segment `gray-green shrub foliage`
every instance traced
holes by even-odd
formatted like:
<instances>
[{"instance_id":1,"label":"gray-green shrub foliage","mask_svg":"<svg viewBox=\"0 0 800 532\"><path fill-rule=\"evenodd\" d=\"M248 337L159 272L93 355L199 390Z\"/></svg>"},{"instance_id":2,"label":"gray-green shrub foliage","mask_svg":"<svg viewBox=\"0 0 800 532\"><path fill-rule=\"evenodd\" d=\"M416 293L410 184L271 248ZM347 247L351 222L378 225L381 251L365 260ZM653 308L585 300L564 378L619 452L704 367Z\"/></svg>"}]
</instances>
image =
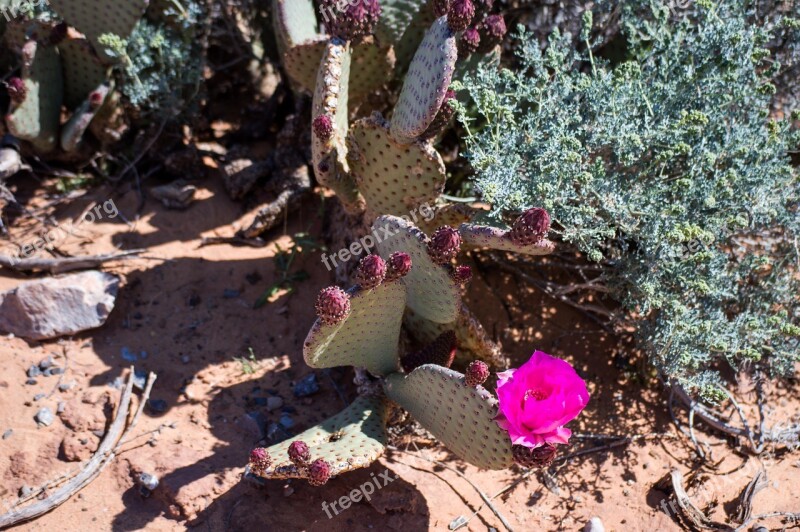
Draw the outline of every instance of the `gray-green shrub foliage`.
<instances>
[{"instance_id":1,"label":"gray-green shrub foliage","mask_svg":"<svg viewBox=\"0 0 800 532\"><path fill-rule=\"evenodd\" d=\"M769 117L773 78L779 69L763 46L770 38L766 29L747 22L747 14L738 2L700 2L674 20L653 1L647 18L627 19L629 60L615 65L576 52L569 40L555 32L544 52L522 27L516 37L519 68L497 72L484 69L467 78L459 88L467 91L471 101L458 112L467 132L467 157L474 168L476 188L493 207L490 218L499 225L505 214L540 205L550 210L558 236L607 268L608 287L636 321L641 345L665 377L711 399L722 397L720 371L726 361L737 370L754 363L774 374L790 375L800 357L800 283L797 278L800 182L787 154L798 149L790 121Z\"/></svg>"}]
</instances>

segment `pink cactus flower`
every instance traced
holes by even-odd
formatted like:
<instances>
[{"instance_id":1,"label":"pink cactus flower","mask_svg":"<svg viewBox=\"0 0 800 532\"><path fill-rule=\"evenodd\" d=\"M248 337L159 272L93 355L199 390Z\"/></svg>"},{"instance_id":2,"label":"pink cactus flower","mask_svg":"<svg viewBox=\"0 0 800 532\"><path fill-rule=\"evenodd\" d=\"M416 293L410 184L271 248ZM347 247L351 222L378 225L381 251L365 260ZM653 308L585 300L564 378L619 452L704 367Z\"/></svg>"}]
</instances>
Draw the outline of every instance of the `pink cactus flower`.
<instances>
[{"instance_id":1,"label":"pink cactus flower","mask_svg":"<svg viewBox=\"0 0 800 532\"><path fill-rule=\"evenodd\" d=\"M529 360L519 368L498 373L497 393L499 400L499 414L495 419L502 428L508 431L513 444L534 448L550 443L555 444L567 444L572 432L563 426L577 417L587 404L590 397L584 381L569 363L540 351L535 351Z\"/></svg>"}]
</instances>

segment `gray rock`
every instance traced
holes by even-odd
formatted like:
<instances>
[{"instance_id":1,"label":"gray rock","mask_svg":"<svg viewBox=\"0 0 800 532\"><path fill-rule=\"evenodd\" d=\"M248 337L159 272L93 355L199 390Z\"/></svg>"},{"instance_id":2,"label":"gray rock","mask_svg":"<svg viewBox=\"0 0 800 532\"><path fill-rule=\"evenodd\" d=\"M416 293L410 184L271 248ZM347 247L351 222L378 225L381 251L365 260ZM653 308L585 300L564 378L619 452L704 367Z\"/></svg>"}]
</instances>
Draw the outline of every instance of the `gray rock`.
<instances>
[{"instance_id":1,"label":"gray rock","mask_svg":"<svg viewBox=\"0 0 800 532\"><path fill-rule=\"evenodd\" d=\"M54 365L54 360L52 356L50 356L40 361L39 366L40 370L46 370Z\"/></svg>"},{"instance_id":2,"label":"gray rock","mask_svg":"<svg viewBox=\"0 0 800 532\"><path fill-rule=\"evenodd\" d=\"M2 436L2 439L5 440L9 438L13 435L13 429L9 429L5 431Z\"/></svg>"},{"instance_id":3,"label":"gray rock","mask_svg":"<svg viewBox=\"0 0 800 532\"><path fill-rule=\"evenodd\" d=\"M19 489L18 493L20 497L26 497L34 492L34 488L24 485Z\"/></svg>"},{"instance_id":4,"label":"gray rock","mask_svg":"<svg viewBox=\"0 0 800 532\"><path fill-rule=\"evenodd\" d=\"M279 420L279 424L285 428L285 429L289 429L293 427L295 423L293 419L288 415L284 413Z\"/></svg>"},{"instance_id":5,"label":"gray rock","mask_svg":"<svg viewBox=\"0 0 800 532\"><path fill-rule=\"evenodd\" d=\"M319 391L319 385L316 378L316 374L312 373L296 383L293 389L293 392L296 397L300 398L312 395Z\"/></svg>"},{"instance_id":6,"label":"gray rock","mask_svg":"<svg viewBox=\"0 0 800 532\"><path fill-rule=\"evenodd\" d=\"M96 271L89 271L56 278L47 278L25 283L12 290L0 294L0 330L17 336L36 340L53 338L96 328L104 324L114 306L119 286L119 278L113 275Z\"/></svg>"},{"instance_id":7,"label":"gray rock","mask_svg":"<svg viewBox=\"0 0 800 532\"><path fill-rule=\"evenodd\" d=\"M68 383L63 383L59 385L59 391L64 392L68 391L75 387L77 382L73 381Z\"/></svg>"},{"instance_id":8,"label":"gray rock","mask_svg":"<svg viewBox=\"0 0 800 532\"><path fill-rule=\"evenodd\" d=\"M29 378L33 378L39 376L41 373L39 366L33 365L32 364L27 371L27 375Z\"/></svg>"},{"instance_id":9,"label":"gray rock","mask_svg":"<svg viewBox=\"0 0 800 532\"><path fill-rule=\"evenodd\" d=\"M66 402L62 401L59 401L57 405L57 414L61 414L65 412L66 408Z\"/></svg>"},{"instance_id":10,"label":"gray rock","mask_svg":"<svg viewBox=\"0 0 800 532\"><path fill-rule=\"evenodd\" d=\"M37 380L33 378L29 378L26 382L26 385L34 385L38 384L38 382Z\"/></svg>"},{"instance_id":11,"label":"gray rock","mask_svg":"<svg viewBox=\"0 0 800 532\"><path fill-rule=\"evenodd\" d=\"M37 402L46 397L46 394L42 393L38 393L40 394L36 394L33 399L36 403Z\"/></svg>"},{"instance_id":12,"label":"gray rock","mask_svg":"<svg viewBox=\"0 0 800 532\"><path fill-rule=\"evenodd\" d=\"M584 526L584 532L605 532L605 528L602 522L599 517L594 517Z\"/></svg>"},{"instance_id":13,"label":"gray rock","mask_svg":"<svg viewBox=\"0 0 800 532\"><path fill-rule=\"evenodd\" d=\"M271 396L267 398L267 402L266 406L268 411L272 411L278 409L282 407L284 403L283 398L275 396Z\"/></svg>"},{"instance_id":14,"label":"gray rock","mask_svg":"<svg viewBox=\"0 0 800 532\"><path fill-rule=\"evenodd\" d=\"M37 413L34 418L38 424L46 427L51 425L55 419L54 415L50 409L46 407L42 407Z\"/></svg>"},{"instance_id":15,"label":"gray rock","mask_svg":"<svg viewBox=\"0 0 800 532\"><path fill-rule=\"evenodd\" d=\"M154 490L158 487L159 483L159 479L155 476L148 473L142 473L139 477L139 482L141 486L150 491Z\"/></svg>"}]
</instances>

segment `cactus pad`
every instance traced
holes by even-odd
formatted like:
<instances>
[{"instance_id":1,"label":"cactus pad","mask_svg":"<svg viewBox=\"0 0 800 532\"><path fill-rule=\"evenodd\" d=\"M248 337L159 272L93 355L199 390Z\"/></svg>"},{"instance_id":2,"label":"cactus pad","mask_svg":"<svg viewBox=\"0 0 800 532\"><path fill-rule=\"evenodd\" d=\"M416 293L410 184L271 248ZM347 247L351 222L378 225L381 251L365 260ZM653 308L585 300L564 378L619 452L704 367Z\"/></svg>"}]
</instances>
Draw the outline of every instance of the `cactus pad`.
<instances>
[{"instance_id":1,"label":"cactus pad","mask_svg":"<svg viewBox=\"0 0 800 532\"><path fill-rule=\"evenodd\" d=\"M417 0L417 3L422 4L411 20L400 38L393 45L397 59L396 74L400 74L405 73L426 33L437 17L432 6L433 0ZM378 32L383 31L379 23Z\"/></svg>"},{"instance_id":2,"label":"cactus pad","mask_svg":"<svg viewBox=\"0 0 800 532\"><path fill-rule=\"evenodd\" d=\"M315 7L312 0L274 0L272 11L279 45L283 50L287 50L300 44L318 37L318 31Z\"/></svg>"},{"instance_id":3,"label":"cactus pad","mask_svg":"<svg viewBox=\"0 0 800 532\"><path fill-rule=\"evenodd\" d=\"M393 374L386 379L385 390L388 397L399 404L449 449L468 462L484 469L502 469L510 467L513 462L510 437L506 431L500 428L494 420L498 412L497 400L481 386L473 387L466 386L464 376L457 372L437 365L423 365L407 375Z\"/></svg>"},{"instance_id":4,"label":"cactus pad","mask_svg":"<svg viewBox=\"0 0 800 532\"><path fill-rule=\"evenodd\" d=\"M100 60L88 40L73 35L71 30L70 35L57 46L62 60L64 73L64 103L69 110L74 110L86 100L90 93L109 79L109 70Z\"/></svg>"},{"instance_id":5,"label":"cactus pad","mask_svg":"<svg viewBox=\"0 0 800 532\"><path fill-rule=\"evenodd\" d=\"M420 229L427 234L431 234L437 229L443 226L449 226L457 229L461 224L466 223L473 219L480 211L464 203L450 203L436 206L434 217L430 221L423 219L418 220L417 224Z\"/></svg>"},{"instance_id":6,"label":"cactus pad","mask_svg":"<svg viewBox=\"0 0 800 532\"><path fill-rule=\"evenodd\" d=\"M400 251L410 254L413 266L403 281L408 288L407 305L415 312L426 319L439 323L451 323L456 320L460 306L460 288L452 279L447 269L434 263L427 251L428 237L409 221L393 216L382 216L373 224L373 232L379 239L377 246L381 256L386 260L393 252Z\"/></svg>"},{"instance_id":7,"label":"cactus pad","mask_svg":"<svg viewBox=\"0 0 800 532\"><path fill-rule=\"evenodd\" d=\"M498 250L509 251L522 254L538 256L552 254L555 249L555 244L551 241L544 238L537 243L529 246L521 246L514 243L508 236L508 232L497 228L468 224L462 224L459 228L463 243L468 246L479 248L484 247Z\"/></svg>"},{"instance_id":8,"label":"cactus pad","mask_svg":"<svg viewBox=\"0 0 800 532\"><path fill-rule=\"evenodd\" d=\"M309 91L314 90L321 59L325 51L328 41L327 35L317 35L312 38L297 44L287 49L283 55L283 59L282 63L289 77L304 90Z\"/></svg>"},{"instance_id":9,"label":"cactus pad","mask_svg":"<svg viewBox=\"0 0 800 532\"><path fill-rule=\"evenodd\" d=\"M348 140L348 158L351 171L358 187L365 199L370 217L380 214L405 215L426 203L432 205L443 191L446 179L444 163L439 153L429 145L417 142L406 145L399 144L391 137L387 123L378 114L358 121L352 126Z\"/></svg>"},{"instance_id":10,"label":"cactus pad","mask_svg":"<svg viewBox=\"0 0 800 532\"><path fill-rule=\"evenodd\" d=\"M71 118L63 127L61 133L60 142L62 149L66 152L71 152L78 148L85 132L94 118L105 102L111 87L104 83L88 94L87 98L74 112Z\"/></svg>"},{"instance_id":11,"label":"cactus pad","mask_svg":"<svg viewBox=\"0 0 800 532\"><path fill-rule=\"evenodd\" d=\"M54 47L40 45L32 40L25 43L22 48L22 77L26 90L26 97L22 102L13 105L6 119L6 124L10 132L20 139L30 141L39 152L50 152L56 147L63 96L63 85L61 61Z\"/></svg>"},{"instance_id":12,"label":"cactus pad","mask_svg":"<svg viewBox=\"0 0 800 532\"><path fill-rule=\"evenodd\" d=\"M404 85L392 118L391 132L394 138L403 143L408 143L423 134L439 112L450 84L457 60L457 47L455 37L447 26L447 17L441 17L435 21L426 34L415 55L405 79Z\"/></svg>"},{"instance_id":13,"label":"cactus pad","mask_svg":"<svg viewBox=\"0 0 800 532\"><path fill-rule=\"evenodd\" d=\"M381 5L381 14L379 22L375 32L381 41L392 44L398 43L403 35L410 26L421 10L425 8L426 0L382 0Z\"/></svg>"},{"instance_id":14,"label":"cactus pad","mask_svg":"<svg viewBox=\"0 0 800 532\"><path fill-rule=\"evenodd\" d=\"M50 0L50 4L60 17L85 35L89 39L100 56L106 61L110 61L114 58L98 40L103 34L112 34L124 39L128 38L136 25L143 16L148 4L148 0L116 0L112 2L99 3L95 0Z\"/></svg>"},{"instance_id":15,"label":"cactus pad","mask_svg":"<svg viewBox=\"0 0 800 532\"><path fill-rule=\"evenodd\" d=\"M293 441L301 440L308 445L311 460L323 459L331 465L331 477L368 466L384 453L388 436L385 428L388 412L388 405L386 399L361 396L340 413L294 437L267 449L272 461L260 477L268 479L310 478L307 468L297 466L290 460L288 451Z\"/></svg>"},{"instance_id":16,"label":"cactus pad","mask_svg":"<svg viewBox=\"0 0 800 532\"><path fill-rule=\"evenodd\" d=\"M383 284L372 290L350 289L350 296L351 311L345 320L335 325L327 325L318 319L309 332L304 344L304 357L307 364L312 367L319 368L346 366L364 367L376 375L385 375L397 370L399 362L399 339L403 313L406 303L406 287L400 280Z\"/></svg>"}]
</instances>

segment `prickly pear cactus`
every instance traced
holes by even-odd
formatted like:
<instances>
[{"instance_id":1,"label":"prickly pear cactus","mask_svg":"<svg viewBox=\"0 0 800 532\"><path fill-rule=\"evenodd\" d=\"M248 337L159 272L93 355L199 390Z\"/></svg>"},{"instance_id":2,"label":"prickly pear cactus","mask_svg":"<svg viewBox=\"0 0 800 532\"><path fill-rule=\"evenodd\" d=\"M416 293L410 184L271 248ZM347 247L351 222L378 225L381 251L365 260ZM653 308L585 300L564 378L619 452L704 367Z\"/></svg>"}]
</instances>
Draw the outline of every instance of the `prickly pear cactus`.
<instances>
[{"instance_id":1,"label":"prickly pear cactus","mask_svg":"<svg viewBox=\"0 0 800 532\"><path fill-rule=\"evenodd\" d=\"M458 228L463 241L466 245L477 248L487 248L506 251L535 256L539 256L552 254L555 249L555 244L550 240L543 238L537 242L527 245L521 245L513 241L509 236L509 232L492 227L481 226L472 224L463 224Z\"/></svg>"},{"instance_id":2,"label":"prickly pear cactus","mask_svg":"<svg viewBox=\"0 0 800 532\"><path fill-rule=\"evenodd\" d=\"M43 153L51 152L57 146L61 106L63 99L63 83L61 62L55 47L40 44L33 40L29 40L22 46L22 82L25 86L20 100L12 99L11 109L5 120L9 131L17 137L32 143L37 150Z\"/></svg>"},{"instance_id":3,"label":"prickly pear cactus","mask_svg":"<svg viewBox=\"0 0 800 532\"><path fill-rule=\"evenodd\" d=\"M57 45L63 66L65 92L64 97L64 103L69 110L73 110L80 106L95 89L109 81L110 71L108 66L104 65L88 40L75 34L73 29L66 38Z\"/></svg>"},{"instance_id":4,"label":"prickly pear cactus","mask_svg":"<svg viewBox=\"0 0 800 532\"><path fill-rule=\"evenodd\" d=\"M404 85L392 117L391 133L398 142L408 143L422 135L436 116L445 98L445 94L450 84L455 67L458 54L455 36L448 26L446 16L436 20L428 31L415 55L405 79Z\"/></svg>"},{"instance_id":5,"label":"prickly pear cactus","mask_svg":"<svg viewBox=\"0 0 800 532\"><path fill-rule=\"evenodd\" d=\"M348 158L350 169L358 189L366 200L369 218L373 219L380 214L405 215L426 203L432 205L444 190L446 178L444 163L439 153L428 144L417 142L405 145L398 143L390 134L388 125L378 114L359 120L352 126L348 140Z\"/></svg>"},{"instance_id":6,"label":"prickly pear cactus","mask_svg":"<svg viewBox=\"0 0 800 532\"><path fill-rule=\"evenodd\" d=\"M50 4L54 11L64 20L84 34L90 40L98 54L107 62L112 62L114 57L99 40L102 35L107 34L115 35L122 39L127 39L136 25L143 16L148 5L148 0L117 0L100 4L95 0L50 0Z\"/></svg>"},{"instance_id":7,"label":"prickly pear cactus","mask_svg":"<svg viewBox=\"0 0 800 532\"><path fill-rule=\"evenodd\" d=\"M413 266L410 272L403 280L408 289L408 307L420 316L437 323L452 323L458 318L461 298L459 285L455 283L447 269L435 263L428 253L428 237L411 223L395 216L383 216L378 218L373 226L373 234L385 235L377 245L381 256L385 259L395 252L400 251L407 253L411 256Z\"/></svg>"},{"instance_id":8,"label":"prickly pear cactus","mask_svg":"<svg viewBox=\"0 0 800 532\"><path fill-rule=\"evenodd\" d=\"M386 282L371 290L363 290L356 288L349 290L350 314L338 323L325 323L322 318L317 320L308 334L304 346L304 359L310 367L323 368L351 365L357 367L364 367L376 375L386 375L397 370L399 362L399 339L403 313L406 303L406 286L401 280Z\"/></svg>"},{"instance_id":9,"label":"prickly pear cactus","mask_svg":"<svg viewBox=\"0 0 800 532\"><path fill-rule=\"evenodd\" d=\"M465 460L479 467L487 469L503 469L512 466L513 460L510 437L494 420L498 413L497 400L481 386L468 387L462 374L444 367L430 364L418 367L409 374L393 374L386 379L385 390L388 397L400 404L423 426L448 448Z\"/></svg>"},{"instance_id":10,"label":"prickly pear cactus","mask_svg":"<svg viewBox=\"0 0 800 532\"><path fill-rule=\"evenodd\" d=\"M331 477L350 471L368 466L384 453L388 438L386 430L388 411L387 401L383 398L361 396L340 413L296 436L266 449L273 463L258 476L266 479L309 478L309 468L296 465L289 458L289 448L293 441L304 441L309 448L310 460L323 459L329 464Z\"/></svg>"}]
</instances>

